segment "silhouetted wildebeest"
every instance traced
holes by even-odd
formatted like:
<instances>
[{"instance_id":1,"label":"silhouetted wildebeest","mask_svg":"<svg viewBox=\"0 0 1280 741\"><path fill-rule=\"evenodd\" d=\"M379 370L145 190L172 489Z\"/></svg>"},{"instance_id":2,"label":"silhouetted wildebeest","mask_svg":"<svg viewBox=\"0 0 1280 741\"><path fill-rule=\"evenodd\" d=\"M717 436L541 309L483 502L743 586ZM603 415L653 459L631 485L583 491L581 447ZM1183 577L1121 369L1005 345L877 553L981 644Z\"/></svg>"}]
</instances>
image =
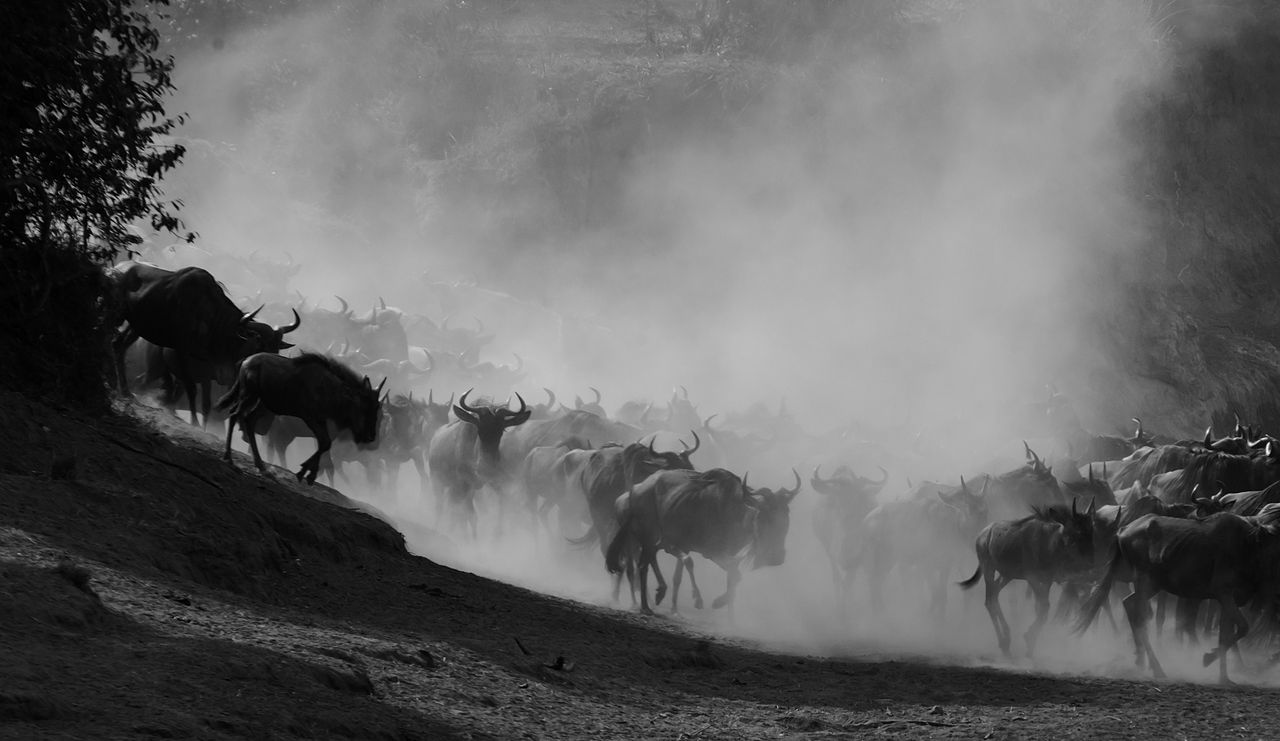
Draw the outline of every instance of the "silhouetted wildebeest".
<instances>
[{"instance_id":1,"label":"silhouetted wildebeest","mask_svg":"<svg viewBox=\"0 0 1280 741\"><path fill-rule=\"evenodd\" d=\"M579 396L575 396L575 409L595 414L603 418L607 418L607 412L601 404L602 397L600 391L594 387L589 387L595 396L594 402L586 402Z\"/></svg>"},{"instance_id":2,"label":"silhouetted wildebeest","mask_svg":"<svg viewBox=\"0 0 1280 741\"><path fill-rule=\"evenodd\" d=\"M1108 597L1116 579L1133 582L1133 591L1123 602L1135 645L1135 663L1141 668L1147 661L1155 678L1165 675L1150 643L1146 624L1151 616L1150 599L1160 591L1191 600L1214 600L1219 606L1219 646L1203 656L1206 667L1215 660L1220 662L1219 682L1229 685L1225 654L1248 632L1249 625L1239 606L1250 602L1269 607L1275 597L1280 561L1280 505L1269 505L1253 518L1221 512L1201 520L1146 515L1121 529L1115 541L1106 574L1085 603L1077 628L1080 633L1087 629Z\"/></svg>"},{"instance_id":3,"label":"silhouetted wildebeest","mask_svg":"<svg viewBox=\"0 0 1280 741\"><path fill-rule=\"evenodd\" d=\"M680 575L689 554L698 553L727 571L727 591L712 602L713 608L731 606L741 574L740 563L749 558L752 568L782 565L785 559L785 541L789 525L789 503L800 492L801 480L795 471L795 489L750 489L743 480L722 468L703 472L681 470L656 472L616 500L618 528L606 552L606 565L612 574L623 572L622 557L631 548L638 550L639 582L642 612L651 613L647 592L647 570L656 564L656 553L661 549L675 556L678 564L673 590L678 593ZM661 590L654 601L661 602ZM673 612L677 605L673 594Z\"/></svg>"},{"instance_id":4,"label":"silhouetted wildebeest","mask_svg":"<svg viewBox=\"0 0 1280 741\"><path fill-rule=\"evenodd\" d=\"M1156 477L1158 484L1153 484L1154 493L1166 502L1175 503L1191 502L1196 488L1205 493L1223 490L1227 493L1261 490L1280 480L1280 460L1275 449L1269 443L1260 454L1235 454L1206 451L1195 453L1183 469Z\"/></svg>"},{"instance_id":5,"label":"silhouetted wildebeest","mask_svg":"<svg viewBox=\"0 0 1280 741\"><path fill-rule=\"evenodd\" d=\"M232 364L264 348L260 336L248 327L254 316L241 311L209 272L201 268L190 267L169 271L144 263L124 261L107 271L112 293L111 304L112 322L127 325L118 331L112 343L119 390L123 394L130 393L124 367L124 356L129 346L140 337L156 345L177 350L179 361L174 371L181 380L190 400L195 398L195 386L188 363L195 361L216 364Z\"/></svg>"},{"instance_id":6,"label":"silhouetted wildebeest","mask_svg":"<svg viewBox=\"0 0 1280 741\"><path fill-rule=\"evenodd\" d=\"M499 445L504 432L509 428L524 424L531 414L522 397L516 393L521 408L514 410L485 402L473 407L467 403L469 389L453 407L457 420L441 428L432 438L428 454L429 470L437 501L447 503L455 518L461 516L461 524L469 530L473 538L477 535L477 523L474 497L486 484L501 491L507 474L503 467Z\"/></svg>"},{"instance_id":7,"label":"silhouetted wildebeest","mask_svg":"<svg viewBox=\"0 0 1280 741\"><path fill-rule=\"evenodd\" d=\"M983 476L975 477L969 484L989 478L989 482L984 481L986 509L991 520L1012 520L1022 518L1035 508L1069 503L1050 467L1024 442L1027 459L1026 465L999 475L987 477Z\"/></svg>"},{"instance_id":8,"label":"silhouetted wildebeest","mask_svg":"<svg viewBox=\"0 0 1280 741\"><path fill-rule=\"evenodd\" d=\"M1139 449L1118 463L1108 462L1111 471L1109 482L1114 490L1126 489L1136 483L1150 485L1153 478L1159 474L1184 468L1191 460L1194 454L1190 447L1177 444L1170 444Z\"/></svg>"},{"instance_id":9,"label":"silhouetted wildebeest","mask_svg":"<svg viewBox=\"0 0 1280 741\"><path fill-rule=\"evenodd\" d=\"M224 459L231 462L231 442L237 423L241 426L251 450L255 466L264 472L267 468L259 453L255 433L259 417L269 413L278 416L296 417L303 420L317 441L317 451L301 464L297 477L311 485L315 481L321 458L331 448L330 423L339 429L350 430L355 441L360 444L371 444L376 441L381 415L381 393L385 380L374 389L367 376L362 378L345 366L323 355L307 353L293 359L266 353L258 353L247 358L241 365L233 386L218 402L218 408L230 412Z\"/></svg>"},{"instance_id":10,"label":"silhouetted wildebeest","mask_svg":"<svg viewBox=\"0 0 1280 741\"><path fill-rule=\"evenodd\" d=\"M876 498L889 479L889 473L881 466L882 477L878 480L859 477L849 466L841 465L830 478L820 477L820 467L814 471L810 481L811 488L822 496L813 514L814 531L830 562L837 606L841 611L845 609L852 581L861 563L865 550L865 519L876 505Z\"/></svg>"},{"instance_id":11,"label":"silhouetted wildebeest","mask_svg":"<svg viewBox=\"0 0 1280 741\"><path fill-rule=\"evenodd\" d=\"M1050 591L1053 585L1090 569L1095 564L1094 533L1094 504L1084 513L1078 512L1074 502L1071 506L1057 505L1035 508L1032 515L1013 521L1001 521L990 524L979 534L975 546L979 563L973 575L958 584L968 590L981 578L985 585L985 605L994 627L1000 649L1006 657L1010 657L1011 631L999 603L999 593L1013 580L1027 580L1034 597L1036 616L1025 635L1028 657L1034 653L1036 640L1048 616Z\"/></svg>"},{"instance_id":12,"label":"silhouetted wildebeest","mask_svg":"<svg viewBox=\"0 0 1280 741\"><path fill-rule=\"evenodd\" d=\"M149 381L159 381L163 389L162 404L176 410L179 398L177 385L181 385L189 408L193 425L197 424L197 400L192 394L199 388L199 410L202 415L201 427L207 429L210 420L213 384L220 383L228 387L234 380L236 366L233 362L220 363L185 357L179 350L149 344L146 354L146 376ZM257 310L247 316L244 326L247 332L258 337L257 347L260 352L277 353L295 346L285 340L285 335L298 329L302 321L297 311L293 311L294 323L277 327L256 320ZM181 372L185 368L186 376Z\"/></svg>"}]
</instances>

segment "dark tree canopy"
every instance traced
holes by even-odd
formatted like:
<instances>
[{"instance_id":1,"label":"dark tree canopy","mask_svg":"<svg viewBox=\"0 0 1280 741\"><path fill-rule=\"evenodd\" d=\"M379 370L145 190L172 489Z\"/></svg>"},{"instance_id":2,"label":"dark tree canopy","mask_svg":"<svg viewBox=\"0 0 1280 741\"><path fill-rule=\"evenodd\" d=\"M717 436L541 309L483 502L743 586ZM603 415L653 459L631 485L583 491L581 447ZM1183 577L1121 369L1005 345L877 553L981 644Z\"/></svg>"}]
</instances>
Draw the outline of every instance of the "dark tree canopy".
<instances>
[{"instance_id":1,"label":"dark tree canopy","mask_svg":"<svg viewBox=\"0 0 1280 741\"><path fill-rule=\"evenodd\" d=\"M152 24L153 5L165 5L169 0L44 0L7 4L4 22L0 24L0 47L5 50L5 64L0 70L0 241L6 248L70 246L96 259L108 258L130 241L126 225L147 216L154 228L175 231L181 227L172 204L163 201L157 182L184 155L181 145L164 145L162 140L183 118L166 116L163 100L172 89L173 58L157 56L159 37Z\"/></svg>"}]
</instances>

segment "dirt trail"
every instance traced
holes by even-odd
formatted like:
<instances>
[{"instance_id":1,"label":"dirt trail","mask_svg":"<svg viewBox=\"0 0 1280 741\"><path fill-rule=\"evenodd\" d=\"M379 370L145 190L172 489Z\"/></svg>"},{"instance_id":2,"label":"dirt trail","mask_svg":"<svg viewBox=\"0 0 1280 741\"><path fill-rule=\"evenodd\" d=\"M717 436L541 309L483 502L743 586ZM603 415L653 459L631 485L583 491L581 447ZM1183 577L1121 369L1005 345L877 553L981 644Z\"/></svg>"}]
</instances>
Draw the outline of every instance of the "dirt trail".
<instances>
[{"instance_id":1,"label":"dirt trail","mask_svg":"<svg viewBox=\"0 0 1280 741\"><path fill-rule=\"evenodd\" d=\"M640 616L542 595L444 567L406 553L400 535L335 492L270 479L222 464L198 435L172 439L156 431L157 418L86 419L6 394L0 400L0 575L0 738L691 738L1031 737L1270 737L1277 693L1249 686L1228 691L1196 685L1044 676L1018 671L947 666L921 661L827 660L772 652L702 634L690 624Z\"/></svg>"}]
</instances>

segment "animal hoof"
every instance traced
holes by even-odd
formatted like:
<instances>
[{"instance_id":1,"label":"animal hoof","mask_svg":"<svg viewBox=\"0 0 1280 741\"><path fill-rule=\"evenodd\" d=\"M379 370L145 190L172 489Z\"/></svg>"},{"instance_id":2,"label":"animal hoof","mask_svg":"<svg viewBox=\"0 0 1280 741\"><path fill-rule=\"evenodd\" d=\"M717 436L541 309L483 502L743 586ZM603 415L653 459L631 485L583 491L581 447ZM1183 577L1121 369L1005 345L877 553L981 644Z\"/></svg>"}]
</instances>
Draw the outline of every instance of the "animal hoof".
<instances>
[{"instance_id":1,"label":"animal hoof","mask_svg":"<svg viewBox=\"0 0 1280 741\"><path fill-rule=\"evenodd\" d=\"M713 609L718 609L724 607L728 601L726 597L722 596L714 599L712 605Z\"/></svg>"},{"instance_id":2,"label":"animal hoof","mask_svg":"<svg viewBox=\"0 0 1280 741\"><path fill-rule=\"evenodd\" d=\"M655 595L655 604L661 604L665 596L667 589L664 585L657 588Z\"/></svg>"},{"instance_id":3,"label":"animal hoof","mask_svg":"<svg viewBox=\"0 0 1280 741\"><path fill-rule=\"evenodd\" d=\"M1202 660L1203 662L1203 666L1206 667L1210 666L1217 658L1217 651L1213 650L1205 653Z\"/></svg>"},{"instance_id":4,"label":"animal hoof","mask_svg":"<svg viewBox=\"0 0 1280 741\"><path fill-rule=\"evenodd\" d=\"M694 604L695 608L700 610L704 608L704 604L702 599L699 597L694 599Z\"/></svg>"},{"instance_id":5,"label":"animal hoof","mask_svg":"<svg viewBox=\"0 0 1280 741\"><path fill-rule=\"evenodd\" d=\"M651 616L655 613L648 607L640 607L640 613L644 615Z\"/></svg>"}]
</instances>

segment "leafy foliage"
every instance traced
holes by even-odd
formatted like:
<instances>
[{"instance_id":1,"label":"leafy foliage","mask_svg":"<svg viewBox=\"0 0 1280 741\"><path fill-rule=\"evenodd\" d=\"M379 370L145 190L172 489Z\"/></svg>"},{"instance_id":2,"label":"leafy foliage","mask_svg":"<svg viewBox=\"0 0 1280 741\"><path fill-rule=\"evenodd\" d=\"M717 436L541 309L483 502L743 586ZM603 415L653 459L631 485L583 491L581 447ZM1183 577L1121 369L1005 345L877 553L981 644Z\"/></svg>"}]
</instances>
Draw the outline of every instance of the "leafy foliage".
<instances>
[{"instance_id":1,"label":"leafy foliage","mask_svg":"<svg viewBox=\"0 0 1280 741\"><path fill-rule=\"evenodd\" d=\"M130 0L55 0L48 2L13 4L0 31L0 43L10 52L0 79L0 183L4 190L0 235L6 245L69 243L94 258L113 257L118 246L136 242L125 226L147 216L155 229L178 230L181 223L162 199L157 182L182 159L181 145L163 146L159 143L183 118L167 118L162 103L171 89L172 58L157 56L159 39L147 13Z\"/></svg>"},{"instance_id":2,"label":"leafy foliage","mask_svg":"<svg viewBox=\"0 0 1280 741\"><path fill-rule=\"evenodd\" d=\"M130 224L146 218L156 230L179 231L182 226L175 213L178 204L164 202L158 181L182 159L184 148L163 141L183 117L167 117L163 104L171 89L172 58L158 55L160 39L152 24L152 5L165 5L168 0L47 0L9 4L0 32L0 46L6 50L6 63L0 71L0 355L6 357L0 383L25 390L47 392L75 403L103 407L105 399L102 371L106 334L101 303L104 286L101 265L140 239L131 232Z\"/></svg>"}]
</instances>

